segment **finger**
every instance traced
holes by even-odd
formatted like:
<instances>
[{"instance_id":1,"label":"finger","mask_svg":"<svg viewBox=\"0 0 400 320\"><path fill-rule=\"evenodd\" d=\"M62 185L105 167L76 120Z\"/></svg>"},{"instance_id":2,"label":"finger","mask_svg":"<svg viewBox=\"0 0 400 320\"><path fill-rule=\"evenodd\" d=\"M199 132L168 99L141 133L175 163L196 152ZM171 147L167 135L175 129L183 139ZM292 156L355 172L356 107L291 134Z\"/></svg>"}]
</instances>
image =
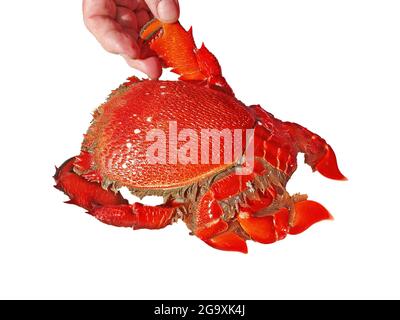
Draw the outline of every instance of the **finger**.
<instances>
[{"instance_id":1,"label":"finger","mask_svg":"<svg viewBox=\"0 0 400 320\"><path fill-rule=\"evenodd\" d=\"M138 29L137 17L136 16L133 11L125 7L118 7L117 10L116 19L119 24L125 28L134 29Z\"/></svg>"},{"instance_id":2,"label":"finger","mask_svg":"<svg viewBox=\"0 0 400 320\"><path fill-rule=\"evenodd\" d=\"M123 30L135 40L136 43L139 37L139 33L137 28L126 28ZM138 47L140 48L139 45Z\"/></svg>"},{"instance_id":3,"label":"finger","mask_svg":"<svg viewBox=\"0 0 400 320\"><path fill-rule=\"evenodd\" d=\"M136 10L140 10L142 9L150 11L149 10L149 8L145 1L146 0L138 0L138 5L136 9Z\"/></svg>"},{"instance_id":4,"label":"finger","mask_svg":"<svg viewBox=\"0 0 400 320\"><path fill-rule=\"evenodd\" d=\"M139 31L151 18L149 14L146 10L139 10L141 11L137 11L136 14L138 29Z\"/></svg>"},{"instance_id":5,"label":"finger","mask_svg":"<svg viewBox=\"0 0 400 320\"><path fill-rule=\"evenodd\" d=\"M115 21L108 18L99 16L88 21L87 25L89 30L93 33L96 38L103 47L106 50L112 53L119 54L124 54L133 58L138 57L140 51L135 39L133 35L131 35L124 31L120 25Z\"/></svg>"},{"instance_id":6,"label":"finger","mask_svg":"<svg viewBox=\"0 0 400 320\"><path fill-rule=\"evenodd\" d=\"M124 54L134 58L139 55L139 49L134 38L125 32L115 19L117 14L117 8L114 1L104 0L83 0L83 12L85 24L90 31L104 48L106 50L113 53Z\"/></svg>"},{"instance_id":7,"label":"finger","mask_svg":"<svg viewBox=\"0 0 400 320\"><path fill-rule=\"evenodd\" d=\"M129 57L125 56L124 57L125 59L129 66L130 66L146 74L152 79L157 79L161 76L162 70L160 62L158 58L156 57L150 57L142 60L136 59L130 59Z\"/></svg>"},{"instance_id":8,"label":"finger","mask_svg":"<svg viewBox=\"0 0 400 320\"><path fill-rule=\"evenodd\" d=\"M138 5L139 0L117 0L115 1L117 5L118 6L122 6L132 10L136 10Z\"/></svg>"},{"instance_id":9,"label":"finger","mask_svg":"<svg viewBox=\"0 0 400 320\"><path fill-rule=\"evenodd\" d=\"M167 23L172 23L177 21L179 17L179 7L178 0L145 0L149 8L155 17L161 21Z\"/></svg>"}]
</instances>

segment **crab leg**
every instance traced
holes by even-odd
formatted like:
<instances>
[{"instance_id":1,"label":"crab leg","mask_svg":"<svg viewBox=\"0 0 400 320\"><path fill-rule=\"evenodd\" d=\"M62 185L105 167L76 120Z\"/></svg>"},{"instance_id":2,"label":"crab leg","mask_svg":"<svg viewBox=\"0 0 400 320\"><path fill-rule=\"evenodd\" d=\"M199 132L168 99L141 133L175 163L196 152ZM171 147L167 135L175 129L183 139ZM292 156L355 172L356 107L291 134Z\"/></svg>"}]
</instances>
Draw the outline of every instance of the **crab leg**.
<instances>
[{"instance_id":1,"label":"crab leg","mask_svg":"<svg viewBox=\"0 0 400 320\"><path fill-rule=\"evenodd\" d=\"M92 210L95 206L118 205L124 205L129 203L124 199L120 193L114 193L103 189L100 184L94 182L90 182L75 173L73 170L76 159L75 157L68 160L57 169L54 178L56 182L55 187L65 193L70 199L67 203L77 205L86 209L87 210Z\"/></svg>"},{"instance_id":2,"label":"crab leg","mask_svg":"<svg viewBox=\"0 0 400 320\"><path fill-rule=\"evenodd\" d=\"M195 235L212 247L220 250L231 251L235 251L247 253L246 237L237 224L234 228L225 220L223 208L221 206L221 201L225 200L238 194L244 191L248 188L248 183L254 179L256 173L245 176L232 173L226 177L214 183L208 192L203 195L196 210L193 215L193 220L189 221L189 227L193 230ZM268 206L272 201L273 190L266 190L264 196L252 200L251 205L254 208L263 208ZM259 169L256 164L255 170ZM247 231L251 233L250 227ZM263 231L268 232L268 230Z\"/></svg>"},{"instance_id":3,"label":"crab leg","mask_svg":"<svg viewBox=\"0 0 400 320\"><path fill-rule=\"evenodd\" d=\"M228 222L224 220L223 216L224 212L219 203L215 198L212 187L200 200L197 208L193 214L193 216L190 220L186 222L195 235L209 245L214 248L227 251L236 251L244 253L247 253L246 239L234 229L230 230Z\"/></svg>"},{"instance_id":4,"label":"crab leg","mask_svg":"<svg viewBox=\"0 0 400 320\"><path fill-rule=\"evenodd\" d=\"M242 252L247 253L246 239L240 232L239 228L236 230L232 229L228 223L223 218L224 212L220 204L220 202L236 195L244 191L248 188L248 184L254 179L256 175L261 173L264 168L257 162L254 167L254 173L249 175L241 175L231 174L224 178L218 181L213 183L209 191L205 193L199 201L199 205L193 215L193 220L189 221L189 228L193 229L195 235L211 246L221 250ZM254 199L254 206L264 207L270 204L273 199L265 197L264 199Z\"/></svg>"},{"instance_id":5,"label":"crab leg","mask_svg":"<svg viewBox=\"0 0 400 320\"><path fill-rule=\"evenodd\" d=\"M74 204L84 208L92 215L104 223L120 227L131 227L135 229L159 229L165 227L170 224L175 220L177 213L176 213L178 205L171 202L160 206L146 206L139 203L129 204L127 200L123 198L119 192L115 193L109 190L104 190L98 182L90 182L85 178L75 173L73 169L76 164L76 158L71 158L64 163L56 172L54 178L56 182L56 188L63 192L71 198L67 203Z\"/></svg>"},{"instance_id":6,"label":"crab leg","mask_svg":"<svg viewBox=\"0 0 400 320\"><path fill-rule=\"evenodd\" d=\"M241 208L238 216L238 220L241 226L250 236L252 240L265 244L269 244L285 238L287 234L296 235L301 233L316 223L325 220L331 220L333 219L329 212L320 204L314 201L305 200L294 203L294 204L290 211L284 207L272 214L266 216L260 217L255 216L256 212L253 211L252 208Z\"/></svg>"},{"instance_id":7,"label":"crab leg","mask_svg":"<svg viewBox=\"0 0 400 320\"><path fill-rule=\"evenodd\" d=\"M277 140L281 144L286 142L286 146L290 146L293 142L297 150L295 155L299 152L305 153L305 162L312 167L313 170L321 173L325 177L336 180L346 180L346 178L340 171L338 167L336 156L331 146L327 144L325 140L303 127L295 123L283 122L277 119L257 105L251 107L257 117L262 123L265 128L276 128L276 131L280 133L287 133L290 139L289 141L287 136L279 137L277 132L277 137L274 137L275 132L270 133L270 139L265 140L265 145L271 146L273 143L267 141L269 140L273 141L274 138L279 139L280 137L282 141Z\"/></svg>"},{"instance_id":8,"label":"crab leg","mask_svg":"<svg viewBox=\"0 0 400 320\"><path fill-rule=\"evenodd\" d=\"M140 36L143 41L144 49L149 48L159 56L165 67L172 67L172 71L180 75L180 80L200 82L210 87L224 92L234 97L234 93L222 75L222 71L219 63L215 56L206 48L204 44L198 50L195 44L192 33L192 28L188 32L181 26L179 22L172 24L164 24L157 20L153 20L143 28Z\"/></svg>"},{"instance_id":9,"label":"crab leg","mask_svg":"<svg viewBox=\"0 0 400 320\"><path fill-rule=\"evenodd\" d=\"M263 193L259 191L248 199L245 204L239 205L239 214L235 217L241 227L247 235L247 238L237 227L233 230L223 217L224 213L220 203L222 201L235 196L244 191L248 188L247 182L254 180L254 173L248 177L232 174L214 183L211 188L203 197L195 214L196 220L195 234L212 247L222 250L246 252L245 240L249 238L255 241L266 244L272 243L285 238L287 234L298 234L304 231L319 221L333 219L329 213L323 206L316 202L307 200L294 200L294 203L288 203L288 207L283 207L279 208L265 216L257 216L257 213L269 207L277 195L273 187L267 188Z\"/></svg>"},{"instance_id":10,"label":"crab leg","mask_svg":"<svg viewBox=\"0 0 400 320\"><path fill-rule=\"evenodd\" d=\"M239 224L234 228L230 227L230 223L227 222L223 216L224 212L221 206L221 201L234 197L248 188L248 183L254 179L255 174L245 176L241 175L237 175L233 173L213 184L210 189L200 200L192 222L194 225L194 234L212 247L221 250L247 253L247 249L246 240L248 239L240 229ZM271 204L273 190L266 190L265 195L260 197L259 195L251 201L252 208L264 208ZM276 233L270 228L263 228L263 225L252 224L248 223L249 228L243 228L251 237L255 233L262 231L268 237L271 232ZM260 222L264 218L257 218ZM246 221L244 217L240 222Z\"/></svg>"},{"instance_id":11,"label":"crab leg","mask_svg":"<svg viewBox=\"0 0 400 320\"><path fill-rule=\"evenodd\" d=\"M100 221L107 224L119 227L131 227L136 230L139 229L161 229L173 223L176 218L176 207L168 204L159 206L146 206L139 203L135 203L131 205L98 206L88 212Z\"/></svg>"},{"instance_id":12,"label":"crab leg","mask_svg":"<svg viewBox=\"0 0 400 320\"><path fill-rule=\"evenodd\" d=\"M265 244L270 244L280 240L284 239L289 231L289 211L287 208L283 208L272 214L264 217L254 217L254 211L250 208L241 208L237 218L241 226L244 230L251 238L254 241Z\"/></svg>"}]
</instances>

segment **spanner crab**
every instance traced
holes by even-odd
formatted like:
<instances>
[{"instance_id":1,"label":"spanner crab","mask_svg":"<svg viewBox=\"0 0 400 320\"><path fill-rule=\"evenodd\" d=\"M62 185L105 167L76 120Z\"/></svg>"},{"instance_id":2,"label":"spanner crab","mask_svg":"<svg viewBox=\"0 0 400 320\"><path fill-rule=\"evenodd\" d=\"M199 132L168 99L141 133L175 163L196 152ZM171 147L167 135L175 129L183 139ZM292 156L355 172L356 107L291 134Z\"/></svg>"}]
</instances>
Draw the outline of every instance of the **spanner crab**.
<instances>
[{"instance_id":1,"label":"spanner crab","mask_svg":"<svg viewBox=\"0 0 400 320\"><path fill-rule=\"evenodd\" d=\"M316 222L332 218L329 212L319 203L308 200L306 195L290 195L286 190L286 184L297 168L297 153L304 153L306 163L326 177L337 180L346 180L338 168L335 153L325 140L300 125L279 120L258 105L247 106L235 98L233 91L223 76L220 65L214 55L203 45L198 49L195 44L191 29L187 32L179 23L165 24L153 19L142 31L141 36L143 49L158 55L165 67L180 75L179 81L142 80L132 77L111 94L108 100L94 112L92 124L85 135L80 155L67 160L55 173L56 187L70 197L68 202L84 208L93 216L102 222L114 226L138 229L161 229L180 219L186 223L192 234L216 249L247 253L247 239L268 245L284 238L288 235L300 234ZM148 151L153 142L148 141L145 134L154 129L169 130L171 121L175 122L178 130L189 128L195 133L206 127L216 130L230 129L253 130L251 141L254 149L249 158L246 148L251 144L243 143L238 155L225 163L183 163L176 161L165 163L149 161ZM133 194L142 197L149 195L164 196L164 203L157 206L150 206L139 203L128 203L119 190L123 187L128 188ZM224 156L226 145L208 151L212 154L219 153ZM183 148L187 140L180 140L176 143ZM173 149L167 148L168 159L172 156ZM247 174L238 174L238 169L247 169Z\"/></svg>"}]
</instances>

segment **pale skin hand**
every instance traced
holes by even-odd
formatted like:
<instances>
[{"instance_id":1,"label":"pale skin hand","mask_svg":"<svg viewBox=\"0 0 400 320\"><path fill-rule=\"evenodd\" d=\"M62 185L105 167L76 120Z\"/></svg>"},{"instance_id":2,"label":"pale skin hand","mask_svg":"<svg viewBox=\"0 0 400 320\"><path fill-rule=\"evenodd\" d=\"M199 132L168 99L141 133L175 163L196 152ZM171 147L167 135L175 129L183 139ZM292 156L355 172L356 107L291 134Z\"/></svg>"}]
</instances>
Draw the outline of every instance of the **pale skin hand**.
<instances>
[{"instance_id":1,"label":"pale skin hand","mask_svg":"<svg viewBox=\"0 0 400 320\"><path fill-rule=\"evenodd\" d=\"M177 21L179 17L179 7L178 0L83 0L83 14L85 24L89 30L97 39L104 49L112 53L119 54L125 59L130 66L146 74L153 79L160 77L162 71L159 59L156 57L147 57L139 60L140 50L138 46L138 35L141 29L148 21L154 17L166 23L172 23Z\"/></svg>"}]
</instances>

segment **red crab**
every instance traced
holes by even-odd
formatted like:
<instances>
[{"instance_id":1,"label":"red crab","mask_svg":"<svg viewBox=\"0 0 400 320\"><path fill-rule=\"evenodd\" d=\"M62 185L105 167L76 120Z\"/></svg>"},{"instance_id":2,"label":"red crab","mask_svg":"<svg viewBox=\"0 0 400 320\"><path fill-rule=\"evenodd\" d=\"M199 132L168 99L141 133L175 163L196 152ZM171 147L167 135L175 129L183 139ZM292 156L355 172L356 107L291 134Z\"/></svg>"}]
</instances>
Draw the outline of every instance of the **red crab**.
<instances>
[{"instance_id":1,"label":"red crab","mask_svg":"<svg viewBox=\"0 0 400 320\"><path fill-rule=\"evenodd\" d=\"M156 53L161 59L165 67L172 67L174 72L180 75L180 81L141 80L133 78L112 93L107 101L95 111L93 121L84 139L80 155L65 162L57 171L55 177L56 187L69 196L70 203L83 207L92 215L104 223L120 227L155 229L163 228L180 219L184 221L193 234L214 248L231 251L247 252L246 239L268 244L285 238L287 234L299 234L318 221L332 218L327 210L317 202L307 200L305 195L289 195L285 187L297 167L296 157L299 152L304 153L306 163L326 177L338 180L346 179L339 171L334 151L323 139L298 124L280 121L257 105L248 107L234 97L233 92L222 75L218 61L203 45L200 49L196 48L191 31L185 31L180 24L164 24L154 20L142 30L143 47ZM201 163L178 161L176 151L178 147L185 148L191 139L204 128L219 130L230 129L254 129L253 135L242 144L230 161L217 163ZM148 150L155 144L146 136L154 128L165 132L191 129L187 135L165 149L166 155L154 154L169 159L168 163L150 161ZM164 204L157 206L148 206L138 203L128 203L118 190L125 186L136 196L157 195L164 196ZM206 156L219 154L222 158L227 148L225 144L217 148L207 149ZM238 169L249 169L247 174L238 174ZM251 145L253 141L254 152L247 152ZM201 152L200 148L196 147L188 150Z\"/></svg>"}]
</instances>

